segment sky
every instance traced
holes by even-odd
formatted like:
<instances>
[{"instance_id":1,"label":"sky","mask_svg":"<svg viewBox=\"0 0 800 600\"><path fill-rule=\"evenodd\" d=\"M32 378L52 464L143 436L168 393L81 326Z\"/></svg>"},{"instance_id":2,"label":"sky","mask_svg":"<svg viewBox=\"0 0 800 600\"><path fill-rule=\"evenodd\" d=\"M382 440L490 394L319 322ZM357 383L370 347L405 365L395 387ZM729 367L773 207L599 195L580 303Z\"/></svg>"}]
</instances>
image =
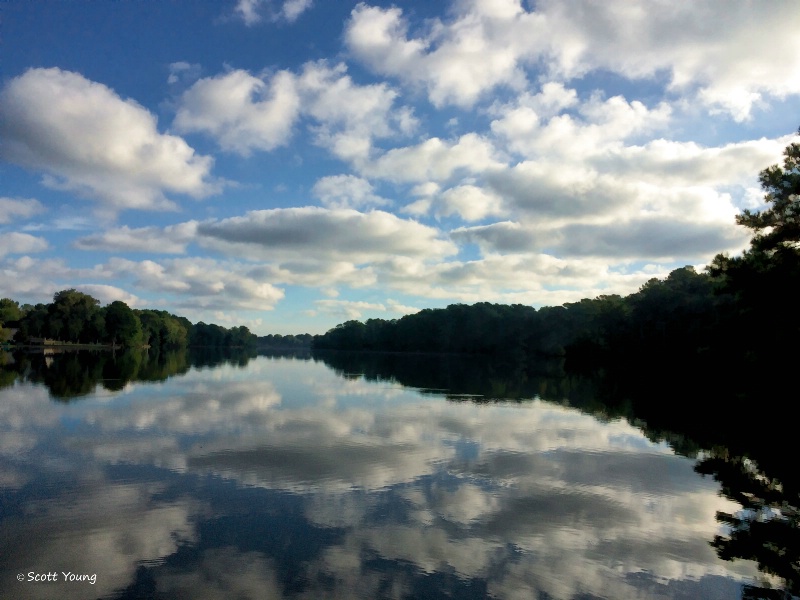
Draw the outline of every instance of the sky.
<instances>
[{"instance_id":1,"label":"sky","mask_svg":"<svg viewBox=\"0 0 800 600\"><path fill-rule=\"evenodd\" d=\"M734 254L748 246L748 232L734 223L741 209L764 207L758 171L779 161L800 126L800 11L794 1L680 2L476 0L373 2L298 0L9 2L0 8L0 295L26 303L49 302L56 291L74 287L106 303L121 299L136 308L155 308L226 326L244 324L257 334L322 333L347 319L398 318L425 308L483 301L548 306L606 294L630 294L647 281L688 264L700 269L719 252Z\"/></svg>"}]
</instances>

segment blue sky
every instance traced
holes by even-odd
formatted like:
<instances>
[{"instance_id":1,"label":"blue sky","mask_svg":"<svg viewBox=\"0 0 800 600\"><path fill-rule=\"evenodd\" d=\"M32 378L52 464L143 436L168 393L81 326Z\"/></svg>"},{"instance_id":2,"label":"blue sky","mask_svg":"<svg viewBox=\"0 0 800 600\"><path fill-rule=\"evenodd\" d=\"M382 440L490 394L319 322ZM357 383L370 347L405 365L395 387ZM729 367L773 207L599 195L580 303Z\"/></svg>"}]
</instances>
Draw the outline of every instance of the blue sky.
<instances>
[{"instance_id":1,"label":"blue sky","mask_svg":"<svg viewBox=\"0 0 800 600\"><path fill-rule=\"evenodd\" d=\"M396 318L423 308L484 301L552 306L601 294L632 293L647 280L687 264L702 266L718 252L736 253L749 241L733 219L742 208L762 206L757 172L778 161L800 124L800 15L794 2L676 3L479 0L389 3L306 0L232 0L228 2L12 2L2 5L2 78L0 92L0 295L26 302L48 302L56 291L73 286L106 302L118 299L224 325L245 324L255 333L320 333L349 318Z\"/></svg>"}]
</instances>

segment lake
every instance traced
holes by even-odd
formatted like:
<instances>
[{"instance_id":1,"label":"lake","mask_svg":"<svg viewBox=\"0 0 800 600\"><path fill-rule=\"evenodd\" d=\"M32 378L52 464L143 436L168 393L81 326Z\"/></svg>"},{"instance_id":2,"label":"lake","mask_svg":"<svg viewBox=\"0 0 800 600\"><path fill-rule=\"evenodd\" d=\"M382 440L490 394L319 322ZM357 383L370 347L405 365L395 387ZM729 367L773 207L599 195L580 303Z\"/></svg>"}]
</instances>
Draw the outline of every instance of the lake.
<instances>
[{"instance_id":1,"label":"lake","mask_svg":"<svg viewBox=\"0 0 800 600\"><path fill-rule=\"evenodd\" d=\"M243 598L537 598L546 599L642 598L741 599L745 585L765 584L754 560L723 561L709 542L731 530L716 518L717 513L741 514L742 507L723 495L716 478L699 474L694 467L707 455L683 456L629 422L571 400L581 382L549 377L504 377L437 357L393 358L397 373L354 366L353 360L264 356L197 361L181 358L130 364L120 357L53 356L9 359L0 391L0 593L3 598Z\"/></svg>"}]
</instances>

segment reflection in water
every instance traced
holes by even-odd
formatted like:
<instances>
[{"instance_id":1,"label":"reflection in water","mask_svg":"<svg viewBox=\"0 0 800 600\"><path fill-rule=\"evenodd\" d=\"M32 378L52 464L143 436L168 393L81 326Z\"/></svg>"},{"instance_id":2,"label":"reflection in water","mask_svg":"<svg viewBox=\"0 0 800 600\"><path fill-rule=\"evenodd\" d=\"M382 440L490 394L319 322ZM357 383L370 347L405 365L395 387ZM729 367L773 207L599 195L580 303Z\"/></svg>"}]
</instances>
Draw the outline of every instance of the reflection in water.
<instances>
[{"instance_id":1,"label":"reflection in water","mask_svg":"<svg viewBox=\"0 0 800 600\"><path fill-rule=\"evenodd\" d=\"M620 420L600 420L569 407L530 398L541 396L589 406L593 402L579 381L524 370L504 375L497 367L435 363L431 379L406 366L393 376L380 364L365 378L352 363L329 368L311 360L260 357L254 360L222 362L213 368L178 367L181 376L159 381L164 364L141 360L114 395L99 376L95 388L69 383L69 390L86 390L79 403L52 402L54 387L43 366L14 364L21 378L0 393L0 588L7 597L44 598L420 598L735 598L757 573L752 563L721 561L707 541L725 533L715 519L716 512L736 513L735 503L718 495L718 484L693 472L693 462ZM49 572L97 573L96 583L16 581L16 574ZM461 393L496 399L507 393L513 401L465 402ZM98 374L97 368L79 360L66 370ZM109 374L108 357L98 373ZM446 389L457 402L432 389Z\"/></svg>"},{"instance_id":2,"label":"reflection in water","mask_svg":"<svg viewBox=\"0 0 800 600\"><path fill-rule=\"evenodd\" d=\"M65 401L93 393L99 385L109 391L121 391L129 382L142 381L162 381L174 375L182 374L188 371L190 364L198 368L215 366L225 363L235 364L244 368L256 355L254 350L231 348L195 348L158 351L158 348L115 351L105 350L87 351L71 351L60 348L46 348L44 353L40 350L27 353L5 354L6 360L0 354L0 388L11 385L18 380L44 384L54 398Z\"/></svg>"},{"instance_id":3,"label":"reflection in water","mask_svg":"<svg viewBox=\"0 0 800 600\"><path fill-rule=\"evenodd\" d=\"M783 593L771 587L747 586L745 598L790 598L791 594L800 595L800 489L797 478L796 465L791 466L793 473L769 473L752 460L738 456L733 457L724 452L713 452L694 467L698 472L711 475L721 483L723 493L743 508L736 513L719 512L716 518L730 527L730 534L716 536L713 543L720 557L726 560L744 559L756 561L763 573L775 576L784 584Z\"/></svg>"}]
</instances>

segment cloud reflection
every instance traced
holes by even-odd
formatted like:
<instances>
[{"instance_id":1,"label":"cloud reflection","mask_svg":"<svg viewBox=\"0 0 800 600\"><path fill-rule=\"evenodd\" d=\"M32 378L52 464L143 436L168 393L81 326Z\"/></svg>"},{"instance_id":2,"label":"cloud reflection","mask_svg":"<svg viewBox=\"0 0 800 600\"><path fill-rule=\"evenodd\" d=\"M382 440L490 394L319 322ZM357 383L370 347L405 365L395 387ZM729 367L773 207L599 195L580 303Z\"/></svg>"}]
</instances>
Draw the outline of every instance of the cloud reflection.
<instances>
[{"instance_id":1,"label":"cloud reflection","mask_svg":"<svg viewBox=\"0 0 800 600\"><path fill-rule=\"evenodd\" d=\"M176 560L152 568L157 587L168 597L218 598L233 593L241 597L345 597L349 595L399 597L410 594L423 578L457 593L461 586L484 586L487 596L572 598L581 595L622 598L678 597L675 586L699 586L708 597L729 592L754 570L721 562L707 542L719 531L714 512L732 509L710 480L699 479L690 461L646 440L635 428L621 421L603 423L571 409L539 401L482 405L447 401L393 384L340 377L319 363L257 359L246 369L195 370L162 384L134 386L112 400L89 397L77 405L50 405L41 387L25 386L2 391L1 453L13 464L3 477L11 491L22 468L74 474L82 483L79 489L49 490L50 498L27 507L37 518L13 517L0 523L6 546L3 570L27 570L32 563L99 572L97 596L126 587L142 562L162 563L183 545L198 547L189 564ZM302 563L290 565L303 585L287 584L287 556L237 541L245 531L229 530L224 545L203 534L205 524L239 518L242 510L270 516L279 510L301 518L309 536L326 531L339 533L317 540ZM125 467L139 474L124 484L110 480L111 470Z\"/></svg>"}]
</instances>

